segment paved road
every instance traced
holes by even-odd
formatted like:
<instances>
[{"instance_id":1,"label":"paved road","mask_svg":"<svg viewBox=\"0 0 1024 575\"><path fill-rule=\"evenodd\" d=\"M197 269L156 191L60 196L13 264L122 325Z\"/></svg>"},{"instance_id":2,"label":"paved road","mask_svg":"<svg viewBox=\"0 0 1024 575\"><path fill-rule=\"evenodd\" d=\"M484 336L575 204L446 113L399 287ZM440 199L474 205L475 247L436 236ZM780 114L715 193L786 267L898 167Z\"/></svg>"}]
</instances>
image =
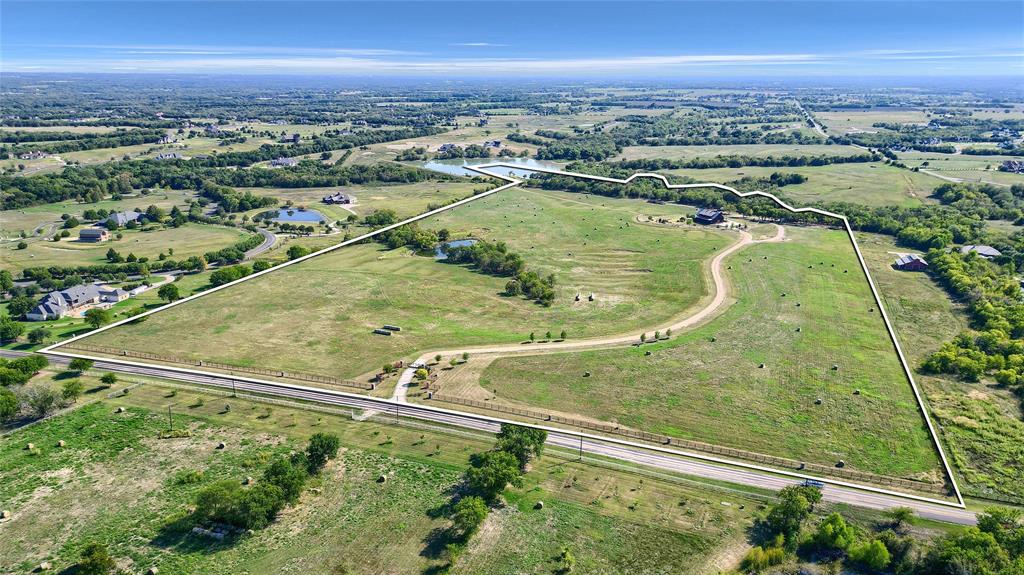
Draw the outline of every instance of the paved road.
<instances>
[{"instance_id":1,"label":"paved road","mask_svg":"<svg viewBox=\"0 0 1024 575\"><path fill-rule=\"evenodd\" d=\"M502 420L474 414L452 412L424 405L402 404L389 400L279 383L208 373L190 373L179 368L131 365L114 361L97 360L95 369L176 380L195 384L263 394L290 399L295 399L398 415L441 424L493 433L497 431ZM548 428L548 444L593 455L688 475L773 490L798 483L799 479L780 476L769 472L741 468L699 459L697 455L687 457L673 451L654 446L647 447L621 440L585 435L581 444L581 435L563 430ZM829 485L822 491L824 500L883 510L899 506L912 507L920 517L962 524L973 524L976 520L972 512L956 508L843 486ZM64 364L69 358L47 354L53 363ZM18 357L24 353L0 350L0 357Z\"/></svg>"},{"instance_id":2,"label":"paved road","mask_svg":"<svg viewBox=\"0 0 1024 575\"><path fill-rule=\"evenodd\" d=\"M268 230L262 228L258 228L258 233L263 236L264 240L259 246L245 252L244 259L252 259L260 255L270 249L275 244L277 239L276 235Z\"/></svg>"}]
</instances>

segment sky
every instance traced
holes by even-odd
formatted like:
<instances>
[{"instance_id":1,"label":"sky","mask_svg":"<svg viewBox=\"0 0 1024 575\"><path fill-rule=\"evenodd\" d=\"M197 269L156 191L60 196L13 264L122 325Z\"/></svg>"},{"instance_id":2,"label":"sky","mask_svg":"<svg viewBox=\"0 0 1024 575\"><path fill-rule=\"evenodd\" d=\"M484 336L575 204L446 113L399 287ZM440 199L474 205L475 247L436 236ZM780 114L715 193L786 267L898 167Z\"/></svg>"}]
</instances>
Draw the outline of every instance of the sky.
<instances>
[{"instance_id":1,"label":"sky","mask_svg":"<svg viewBox=\"0 0 1024 575\"><path fill-rule=\"evenodd\" d=\"M220 1L96 1L0 0L0 73L36 72L281 74L408 77L658 78L668 80L699 77L899 77L1024 76L1024 3L1020 1L831 1L788 2L762 1L563 2L427 1L328 2Z\"/></svg>"}]
</instances>

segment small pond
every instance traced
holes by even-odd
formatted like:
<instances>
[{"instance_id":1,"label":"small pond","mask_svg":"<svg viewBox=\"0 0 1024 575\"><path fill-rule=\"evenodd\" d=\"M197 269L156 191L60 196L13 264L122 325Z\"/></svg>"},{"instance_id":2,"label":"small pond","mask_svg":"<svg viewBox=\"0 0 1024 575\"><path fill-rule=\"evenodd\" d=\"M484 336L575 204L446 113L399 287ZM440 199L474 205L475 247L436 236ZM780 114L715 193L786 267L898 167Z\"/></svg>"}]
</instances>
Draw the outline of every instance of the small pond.
<instances>
[{"instance_id":1,"label":"small pond","mask_svg":"<svg viewBox=\"0 0 1024 575\"><path fill-rule=\"evenodd\" d=\"M463 247L475 244L479 240L473 239L462 239L460 240L454 240L438 245L435 250L435 258L439 260L447 259L447 249L454 247Z\"/></svg>"},{"instance_id":2,"label":"small pond","mask_svg":"<svg viewBox=\"0 0 1024 575\"><path fill-rule=\"evenodd\" d=\"M274 220L284 222L308 222L316 223L324 220L324 217L316 210L292 208L282 208L277 211L277 215Z\"/></svg>"},{"instance_id":3,"label":"small pond","mask_svg":"<svg viewBox=\"0 0 1024 575\"><path fill-rule=\"evenodd\" d=\"M503 163L519 165L528 168L562 169L564 167L554 163L527 158L473 158L466 159L433 160L416 164L421 167L451 175L466 176L480 176L481 174L465 169L465 166L474 166L495 163ZM532 173L529 169L520 170L504 168L490 170L496 173L506 174L510 172L517 177L526 177Z\"/></svg>"}]
</instances>

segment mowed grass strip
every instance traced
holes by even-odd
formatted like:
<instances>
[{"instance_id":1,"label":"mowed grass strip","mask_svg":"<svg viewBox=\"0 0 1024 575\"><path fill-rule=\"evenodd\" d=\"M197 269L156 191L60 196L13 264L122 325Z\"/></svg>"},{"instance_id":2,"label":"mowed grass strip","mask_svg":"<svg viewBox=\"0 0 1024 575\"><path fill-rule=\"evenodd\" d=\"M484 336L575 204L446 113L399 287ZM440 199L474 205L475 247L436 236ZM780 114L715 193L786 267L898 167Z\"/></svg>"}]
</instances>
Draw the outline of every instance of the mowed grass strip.
<instances>
[{"instance_id":1,"label":"mowed grass strip","mask_svg":"<svg viewBox=\"0 0 1024 575\"><path fill-rule=\"evenodd\" d=\"M893 347L845 232L813 228L787 228L788 242L750 246L729 259L727 272L737 300L720 318L675 339L642 347L497 359L483 374L480 384L507 402L594 417L648 431L827 465L842 461L854 469L896 477L939 478L938 460Z\"/></svg>"},{"instance_id":2,"label":"mowed grass strip","mask_svg":"<svg viewBox=\"0 0 1024 575\"><path fill-rule=\"evenodd\" d=\"M347 247L145 318L143 322L118 327L85 339L85 343L244 366L257 366L349 378L378 368L386 361L415 359L422 351L526 340L531 332L559 334L564 329L570 338L618 334L666 322L698 304L709 289L702 262L739 238L733 234L706 229L661 227L636 223L636 214L658 213L676 219L691 210L680 206L662 206L633 201L559 193L510 190L457 209L422 225L450 229L454 237L470 236L506 243L525 258L529 269L556 275L558 296L549 309L522 298L502 295L507 278L493 277L402 249L390 250L373 243ZM390 337L372 335L372 330L386 324L402 326L402 331Z\"/></svg>"}]
</instances>

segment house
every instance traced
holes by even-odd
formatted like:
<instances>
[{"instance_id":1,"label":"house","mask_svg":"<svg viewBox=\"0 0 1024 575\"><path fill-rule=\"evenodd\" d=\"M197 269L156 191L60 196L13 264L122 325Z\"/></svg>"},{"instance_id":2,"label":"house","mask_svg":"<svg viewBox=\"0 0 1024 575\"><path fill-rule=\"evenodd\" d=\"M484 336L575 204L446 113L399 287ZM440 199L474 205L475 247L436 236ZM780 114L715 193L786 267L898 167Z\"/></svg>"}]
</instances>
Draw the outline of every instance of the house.
<instances>
[{"instance_id":1,"label":"house","mask_svg":"<svg viewBox=\"0 0 1024 575\"><path fill-rule=\"evenodd\" d=\"M295 144L299 143L300 139L300 134L295 133L288 136L283 136L279 141L282 143L290 143Z\"/></svg>"},{"instance_id":2,"label":"house","mask_svg":"<svg viewBox=\"0 0 1024 575\"><path fill-rule=\"evenodd\" d=\"M115 223L117 227L124 227L130 222L135 222L141 217L142 213L131 211L127 211L125 212L119 212L110 214L105 221L105 225L109 226L110 222Z\"/></svg>"},{"instance_id":3,"label":"house","mask_svg":"<svg viewBox=\"0 0 1024 575\"><path fill-rule=\"evenodd\" d=\"M45 158L50 154L42 151L32 151L19 155L19 159L26 160L31 160Z\"/></svg>"},{"instance_id":4,"label":"house","mask_svg":"<svg viewBox=\"0 0 1024 575\"><path fill-rule=\"evenodd\" d=\"M725 218L723 213L721 210L714 208L700 208L697 212L694 218L694 222L705 225L709 225L723 222Z\"/></svg>"},{"instance_id":5,"label":"house","mask_svg":"<svg viewBox=\"0 0 1024 575\"><path fill-rule=\"evenodd\" d=\"M276 167L289 167L298 165L298 160L292 158L288 158L280 157L282 158L277 158L271 161L271 166Z\"/></svg>"},{"instance_id":6,"label":"house","mask_svg":"<svg viewBox=\"0 0 1024 575\"><path fill-rule=\"evenodd\" d=\"M208 124L204 129L205 134L209 136L217 136L221 134L221 129L217 126L213 124Z\"/></svg>"},{"instance_id":7,"label":"house","mask_svg":"<svg viewBox=\"0 0 1024 575\"><path fill-rule=\"evenodd\" d=\"M354 199L352 196L339 191L323 197L321 201L326 204L352 204Z\"/></svg>"},{"instance_id":8,"label":"house","mask_svg":"<svg viewBox=\"0 0 1024 575\"><path fill-rule=\"evenodd\" d=\"M79 235L79 241L86 242L100 242L108 240L110 238L110 234L106 229L95 227L91 227L80 230Z\"/></svg>"},{"instance_id":9,"label":"house","mask_svg":"<svg viewBox=\"0 0 1024 575\"><path fill-rule=\"evenodd\" d=\"M1024 173L1024 161L1020 160L1008 160L1003 162L999 169L1001 171L1013 173Z\"/></svg>"},{"instance_id":10,"label":"house","mask_svg":"<svg viewBox=\"0 0 1024 575\"><path fill-rule=\"evenodd\" d=\"M1002 255L1000 251L990 246L982 245L965 245L960 248L960 254L967 254L973 252L978 254L978 256L987 259L991 259Z\"/></svg>"},{"instance_id":11,"label":"house","mask_svg":"<svg viewBox=\"0 0 1024 575\"><path fill-rule=\"evenodd\" d=\"M182 155L176 152L166 152L156 155L155 158L157 160L174 160L185 159Z\"/></svg>"},{"instance_id":12,"label":"house","mask_svg":"<svg viewBox=\"0 0 1024 575\"><path fill-rule=\"evenodd\" d=\"M58 319L87 307L104 303L112 304L128 298L130 294L125 290L92 284L74 286L66 289L51 292L44 296L36 307L26 314L26 318L32 321L43 321L53 319Z\"/></svg>"},{"instance_id":13,"label":"house","mask_svg":"<svg viewBox=\"0 0 1024 575\"><path fill-rule=\"evenodd\" d=\"M169 144L174 142L174 140L171 136L167 135L165 135L158 140L157 144Z\"/></svg>"},{"instance_id":14,"label":"house","mask_svg":"<svg viewBox=\"0 0 1024 575\"><path fill-rule=\"evenodd\" d=\"M448 152L459 147L454 144L450 143L445 143L440 146L437 151L440 153Z\"/></svg>"},{"instance_id":15,"label":"house","mask_svg":"<svg viewBox=\"0 0 1024 575\"><path fill-rule=\"evenodd\" d=\"M501 141L499 140L490 140L492 141L487 141L482 145L486 148L489 147L493 148L497 148L496 149L501 147Z\"/></svg>"},{"instance_id":16,"label":"house","mask_svg":"<svg viewBox=\"0 0 1024 575\"><path fill-rule=\"evenodd\" d=\"M928 268L928 264L919 254L908 254L900 257L892 264L892 268L903 271L926 271Z\"/></svg>"}]
</instances>

